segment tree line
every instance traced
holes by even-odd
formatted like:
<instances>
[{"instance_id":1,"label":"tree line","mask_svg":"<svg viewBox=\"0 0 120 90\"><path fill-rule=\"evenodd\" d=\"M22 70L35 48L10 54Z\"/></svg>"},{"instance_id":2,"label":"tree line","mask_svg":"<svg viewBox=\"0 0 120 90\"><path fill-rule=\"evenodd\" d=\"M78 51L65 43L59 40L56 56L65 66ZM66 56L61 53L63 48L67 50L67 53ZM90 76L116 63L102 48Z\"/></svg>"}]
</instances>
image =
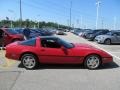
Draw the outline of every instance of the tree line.
<instances>
[{"instance_id":1,"label":"tree line","mask_svg":"<svg viewBox=\"0 0 120 90\"><path fill-rule=\"evenodd\" d=\"M22 23L21 28L23 28L27 26L30 28L42 28L46 27L55 28L61 28L68 29L71 27L63 25L57 23L51 22L47 22L43 21L37 22L32 20L26 19L27 20L23 20L21 23ZM20 24L20 20L12 21L14 20L1 20L0 22L0 26L6 26L14 28L20 28Z\"/></svg>"}]
</instances>

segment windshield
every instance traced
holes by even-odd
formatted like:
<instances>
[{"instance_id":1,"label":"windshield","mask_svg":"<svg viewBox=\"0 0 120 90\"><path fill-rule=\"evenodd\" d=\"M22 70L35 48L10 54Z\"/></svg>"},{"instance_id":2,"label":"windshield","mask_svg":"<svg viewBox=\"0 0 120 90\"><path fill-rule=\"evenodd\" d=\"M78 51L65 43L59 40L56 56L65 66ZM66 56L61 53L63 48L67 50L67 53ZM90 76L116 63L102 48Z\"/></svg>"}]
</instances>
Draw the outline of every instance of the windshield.
<instances>
[{"instance_id":1,"label":"windshield","mask_svg":"<svg viewBox=\"0 0 120 90\"><path fill-rule=\"evenodd\" d=\"M108 32L107 35L112 35L114 33L112 32Z\"/></svg>"},{"instance_id":2,"label":"windshield","mask_svg":"<svg viewBox=\"0 0 120 90\"><path fill-rule=\"evenodd\" d=\"M9 32L7 33L14 34L18 34L18 32L12 29L9 29L5 31Z\"/></svg>"},{"instance_id":3,"label":"windshield","mask_svg":"<svg viewBox=\"0 0 120 90\"><path fill-rule=\"evenodd\" d=\"M73 48L75 46L73 44L65 41L66 40L59 39L59 41L58 39L59 43L63 45L64 47L69 48Z\"/></svg>"}]
</instances>

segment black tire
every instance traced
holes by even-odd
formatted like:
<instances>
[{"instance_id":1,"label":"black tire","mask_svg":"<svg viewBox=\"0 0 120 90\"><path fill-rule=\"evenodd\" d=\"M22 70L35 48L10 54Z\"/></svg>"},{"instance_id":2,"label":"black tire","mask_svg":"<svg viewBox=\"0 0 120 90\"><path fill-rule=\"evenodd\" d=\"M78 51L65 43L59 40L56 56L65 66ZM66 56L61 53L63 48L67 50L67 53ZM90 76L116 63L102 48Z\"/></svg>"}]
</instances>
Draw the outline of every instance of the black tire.
<instances>
[{"instance_id":1,"label":"black tire","mask_svg":"<svg viewBox=\"0 0 120 90\"><path fill-rule=\"evenodd\" d=\"M110 39L106 39L104 42L104 44L109 45L111 44L111 40Z\"/></svg>"},{"instance_id":2,"label":"black tire","mask_svg":"<svg viewBox=\"0 0 120 90\"><path fill-rule=\"evenodd\" d=\"M97 55L90 55L86 57L84 63L85 68L92 70L99 68L101 65L101 58ZM96 64L94 67L94 65L92 66L88 64L91 62L93 64L97 63ZM90 58L95 58L96 60L96 62L95 61L91 61L92 59Z\"/></svg>"},{"instance_id":3,"label":"black tire","mask_svg":"<svg viewBox=\"0 0 120 90\"><path fill-rule=\"evenodd\" d=\"M24 55L23 54L20 60L21 60L21 63L24 68L28 69L28 70L33 70L33 69L36 69L38 66L39 64L37 57L34 55L33 54L24 54ZM31 67L30 66L27 66L27 64L26 63L29 63L30 64L31 63ZM27 60L25 60L26 58ZM28 60L30 60L28 61ZM32 64L33 64L33 65Z\"/></svg>"}]
</instances>

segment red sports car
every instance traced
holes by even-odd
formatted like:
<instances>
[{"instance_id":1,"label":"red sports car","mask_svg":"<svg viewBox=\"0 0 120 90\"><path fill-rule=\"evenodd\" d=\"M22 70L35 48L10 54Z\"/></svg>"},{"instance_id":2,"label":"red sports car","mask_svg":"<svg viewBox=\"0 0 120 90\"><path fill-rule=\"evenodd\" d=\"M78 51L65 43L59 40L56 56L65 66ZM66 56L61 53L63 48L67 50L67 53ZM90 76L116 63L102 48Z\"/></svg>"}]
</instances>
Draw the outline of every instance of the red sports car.
<instances>
[{"instance_id":1,"label":"red sports car","mask_svg":"<svg viewBox=\"0 0 120 90\"><path fill-rule=\"evenodd\" d=\"M0 34L4 39L4 45L6 45L15 41L20 41L24 40L24 36L22 34L18 34L17 32L12 29L6 28L1 28L0 30ZM0 42L0 45L2 45L2 42Z\"/></svg>"},{"instance_id":2,"label":"red sports car","mask_svg":"<svg viewBox=\"0 0 120 90\"><path fill-rule=\"evenodd\" d=\"M85 67L89 69L95 69L99 67L101 65L105 63L108 63L113 61L112 58L112 56L105 52L92 46L85 44L75 44L67 42L57 37L51 36L47 36L43 37L39 37L24 41L15 42L10 44L6 46L6 57L10 59L20 60L21 61L23 66L27 69L34 69L40 64L38 63L51 64L84 64Z\"/></svg>"}]
</instances>

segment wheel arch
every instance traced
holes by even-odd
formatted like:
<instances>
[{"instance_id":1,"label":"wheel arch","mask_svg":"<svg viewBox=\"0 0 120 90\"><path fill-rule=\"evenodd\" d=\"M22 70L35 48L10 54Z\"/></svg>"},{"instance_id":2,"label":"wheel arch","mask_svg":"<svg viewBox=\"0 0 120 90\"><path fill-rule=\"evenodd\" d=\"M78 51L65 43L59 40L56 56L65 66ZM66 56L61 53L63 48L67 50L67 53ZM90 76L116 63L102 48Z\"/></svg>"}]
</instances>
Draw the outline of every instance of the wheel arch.
<instances>
[{"instance_id":1,"label":"wheel arch","mask_svg":"<svg viewBox=\"0 0 120 90\"><path fill-rule=\"evenodd\" d=\"M104 44L106 40L110 40L111 43L112 41L112 39L111 38L107 38L104 40Z\"/></svg>"},{"instance_id":2,"label":"wheel arch","mask_svg":"<svg viewBox=\"0 0 120 90\"><path fill-rule=\"evenodd\" d=\"M84 63L87 57L91 55L95 55L99 57L102 64L102 56L98 54L94 53L89 53L91 54L87 54L84 58L83 63Z\"/></svg>"},{"instance_id":3,"label":"wheel arch","mask_svg":"<svg viewBox=\"0 0 120 90\"><path fill-rule=\"evenodd\" d=\"M19 58L20 61L22 57L24 54L30 54L34 55L37 59L39 62L39 59L37 55L35 53L27 51L27 52L22 53Z\"/></svg>"},{"instance_id":4,"label":"wheel arch","mask_svg":"<svg viewBox=\"0 0 120 90\"><path fill-rule=\"evenodd\" d=\"M16 40L20 41L20 39L19 38L15 38L11 41L14 42L15 40L18 41Z\"/></svg>"}]
</instances>

